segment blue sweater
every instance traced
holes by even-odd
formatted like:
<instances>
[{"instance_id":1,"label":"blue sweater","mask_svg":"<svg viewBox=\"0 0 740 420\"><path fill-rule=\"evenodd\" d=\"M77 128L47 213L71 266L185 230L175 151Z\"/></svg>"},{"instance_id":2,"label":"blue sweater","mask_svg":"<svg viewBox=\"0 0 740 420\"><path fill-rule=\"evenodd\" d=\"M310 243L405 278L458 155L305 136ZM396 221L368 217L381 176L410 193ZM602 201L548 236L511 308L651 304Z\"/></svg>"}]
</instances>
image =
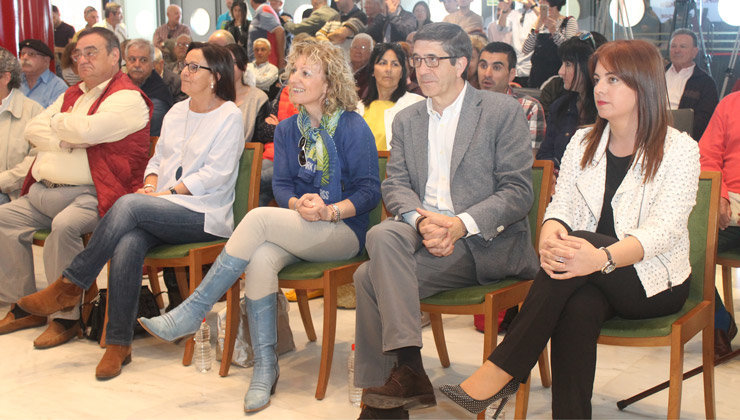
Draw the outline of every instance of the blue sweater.
<instances>
[{"instance_id":1,"label":"blue sweater","mask_svg":"<svg viewBox=\"0 0 740 420\"><path fill-rule=\"evenodd\" d=\"M364 120L358 113L346 111L341 115L334 137L341 165L342 200L349 199L356 209L356 216L342 220L358 237L360 252L364 249L365 238L369 220L369 214L377 205L381 197L378 161L378 156L374 136ZM290 198L295 197L300 198L303 194L320 192L313 185L298 178L299 165L298 160L299 149L298 145L301 135L297 123L297 114L277 124L274 139L274 158L273 191L277 204L287 209Z\"/></svg>"}]
</instances>

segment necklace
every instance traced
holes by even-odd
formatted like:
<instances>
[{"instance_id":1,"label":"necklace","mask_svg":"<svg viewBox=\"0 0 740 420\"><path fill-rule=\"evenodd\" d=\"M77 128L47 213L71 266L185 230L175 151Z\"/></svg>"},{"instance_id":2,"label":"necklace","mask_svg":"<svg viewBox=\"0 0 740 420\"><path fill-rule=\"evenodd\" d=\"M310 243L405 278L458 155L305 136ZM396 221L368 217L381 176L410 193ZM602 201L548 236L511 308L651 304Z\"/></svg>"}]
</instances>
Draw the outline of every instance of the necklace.
<instances>
[{"instance_id":1,"label":"necklace","mask_svg":"<svg viewBox=\"0 0 740 420\"><path fill-rule=\"evenodd\" d=\"M176 170L175 177L176 182L181 178L183 170L185 152L189 149L190 144L201 124L205 118L201 117L191 134L188 137L188 132L189 116L192 111L188 108L186 115L186 120L184 126L183 139L184 137L185 141L181 149L180 164Z\"/></svg>"}]
</instances>

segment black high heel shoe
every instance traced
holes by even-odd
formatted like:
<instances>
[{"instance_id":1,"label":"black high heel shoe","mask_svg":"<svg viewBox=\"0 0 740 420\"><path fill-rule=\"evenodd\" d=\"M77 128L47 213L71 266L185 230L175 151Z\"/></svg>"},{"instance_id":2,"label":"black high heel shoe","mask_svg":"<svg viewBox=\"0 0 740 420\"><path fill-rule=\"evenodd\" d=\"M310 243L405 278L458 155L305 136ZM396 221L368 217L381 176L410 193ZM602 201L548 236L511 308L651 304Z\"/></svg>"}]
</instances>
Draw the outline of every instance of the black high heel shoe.
<instances>
[{"instance_id":1,"label":"black high heel shoe","mask_svg":"<svg viewBox=\"0 0 740 420\"><path fill-rule=\"evenodd\" d=\"M458 385L443 385L439 388L441 392L457 404L472 413L477 414L483 411L490 405L496 401L501 400L499 406L494 414L493 419L497 418L500 413L511 396L515 394L519 388L520 383L517 379L512 379L497 393L488 399L482 400L478 400L471 397Z\"/></svg>"}]
</instances>

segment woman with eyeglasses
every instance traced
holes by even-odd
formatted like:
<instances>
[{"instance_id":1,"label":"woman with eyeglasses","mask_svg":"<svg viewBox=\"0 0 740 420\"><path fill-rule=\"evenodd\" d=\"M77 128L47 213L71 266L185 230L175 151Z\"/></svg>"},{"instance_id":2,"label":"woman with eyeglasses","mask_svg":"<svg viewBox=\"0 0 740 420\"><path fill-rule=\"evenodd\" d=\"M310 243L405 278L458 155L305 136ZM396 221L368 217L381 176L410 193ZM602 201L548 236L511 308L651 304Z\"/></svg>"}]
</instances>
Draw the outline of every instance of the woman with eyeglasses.
<instances>
[{"instance_id":1,"label":"woman with eyeglasses","mask_svg":"<svg viewBox=\"0 0 740 420\"><path fill-rule=\"evenodd\" d=\"M230 236L233 230L232 204L234 200L238 161L244 148L241 112L234 104L233 61L227 49L212 44L192 43L181 76L181 88L190 98L175 104L165 116L156 149L146 168L142 187L118 199L97 225L87 246L63 272L61 277L48 289L64 291L76 284L93 284L101 270L110 259L106 351L96 369L97 379L108 379L119 375L123 366L131 361L131 346L142 279L142 265L149 250L158 245L211 241Z\"/></svg>"},{"instance_id":2,"label":"woman with eyeglasses","mask_svg":"<svg viewBox=\"0 0 740 420\"><path fill-rule=\"evenodd\" d=\"M279 371L276 349L277 340L276 321L278 282L277 274L284 266L302 260L317 262L348 259L363 251L370 212L380 200L380 185L377 153L372 133L362 118L354 111L357 101L352 73L342 51L328 42L311 39L294 43L287 61L288 85L291 101L298 106L299 113L279 123L275 132L275 150L273 184L274 195L280 207L259 207L249 212L240 223L203 281L191 296L174 310L160 317L138 320L149 332L165 340L171 341L195 332L207 312L244 272L246 279L245 291L247 314L255 363L250 385L244 399L244 412L254 412L266 408L276 387Z\"/></svg>"},{"instance_id":3,"label":"woman with eyeglasses","mask_svg":"<svg viewBox=\"0 0 740 420\"><path fill-rule=\"evenodd\" d=\"M479 412L495 402L505 403L528 377L540 354L550 340L552 363L552 418L590 418L598 339L602 325L608 318L644 319L671 315L681 310L689 294L691 271L689 248L688 218L696 201L700 168L698 146L689 135L668 126L671 119L662 57L657 48L644 40L611 42L599 47L589 62L598 116L594 125L578 131L566 149L555 194L547 209L539 240L540 270L517 316L512 323L505 338L476 372L457 386L445 385L440 388L443 393L471 412Z\"/></svg>"},{"instance_id":4,"label":"woman with eyeglasses","mask_svg":"<svg viewBox=\"0 0 740 420\"><path fill-rule=\"evenodd\" d=\"M358 104L358 113L363 116L374 136L377 150L389 150L392 136L392 124L396 114L401 110L414 103L424 99L422 96L407 91L406 53L398 43L380 43L375 46L369 61L373 66L367 68L370 73L370 81L366 95Z\"/></svg>"},{"instance_id":5,"label":"woman with eyeglasses","mask_svg":"<svg viewBox=\"0 0 740 420\"><path fill-rule=\"evenodd\" d=\"M558 48L558 53L562 63L558 73L562 79L564 91L550 106L549 115L546 122L546 135L536 155L536 159L553 161L557 170L560 165L560 161L571 138L579 127L594 122L597 114L593 91L593 83L588 71L588 62L595 50L595 43L590 33L586 32L590 38L575 36L564 43Z\"/></svg>"},{"instance_id":6,"label":"woman with eyeglasses","mask_svg":"<svg viewBox=\"0 0 740 420\"><path fill-rule=\"evenodd\" d=\"M529 87L538 88L549 78L557 73L561 63L557 53L558 47L578 33L578 25L575 17L560 15L560 10L565 4L567 0L541 0L540 5L534 8L535 13L538 17L522 47L522 54L526 55L532 53L531 60L531 69L528 81Z\"/></svg>"}]
</instances>

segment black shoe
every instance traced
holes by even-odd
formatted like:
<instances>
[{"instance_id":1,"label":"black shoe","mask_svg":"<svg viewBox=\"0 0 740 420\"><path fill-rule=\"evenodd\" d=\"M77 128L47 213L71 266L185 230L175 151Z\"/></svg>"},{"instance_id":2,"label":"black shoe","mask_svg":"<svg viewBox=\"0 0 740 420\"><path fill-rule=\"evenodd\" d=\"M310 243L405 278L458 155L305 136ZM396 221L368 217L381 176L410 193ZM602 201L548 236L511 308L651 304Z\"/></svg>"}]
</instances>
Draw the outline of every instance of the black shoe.
<instances>
[{"instance_id":1,"label":"black shoe","mask_svg":"<svg viewBox=\"0 0 740 420\"><path fill-rule=\"evenodd\" d=\"M362 397L362 402L366 405L374 408L385 409L391 409L400 407L406 410L436 406L436 401L433 387L426 373L418 374L406 365L394 367L386 383L381 387L366 388Z\"/></svg>"},{"instance_id":2,"label":"black shoe","mask_svg":"<svg viewBox=\"0 0 740 420\"><path fill-rule=\"evenodd\" d=\"M732 341L735 337L737 335L738 331L737 325L733 317L730 317L731 320L729 329L728 330L727 335L729 340Z\"/></svg>"},{"instance_id":3,"label":"black shoe","mask_svg":"<svg viewBox=\"0 0 740 420\"><path fill-rule=\"evenodd\" d=\"M409 419L409 415L408 411L400 407L395 408L391 409L380 409L371 407L364 405L362 410L357 420L366 419L392 419L390 420L399 419Z\"/></svg>"},{"instance_id":4,"label":"black shoe","mask_svg":"<svg viewBox=\"0 0 740 420\"><path fill-rule=\"evenodd\" d=\"M515 379L513 379L508 383L497 393L488 399L482 400L477 400L471 397L458 385L444 385L439 388L441 392L457 404L472 413L477 414L483 411L490 405L498 400L502 400L493 417L495 419L499 415L509 398L517 392L519 388L520 382Z\"/></svg>"}]
</instances>

